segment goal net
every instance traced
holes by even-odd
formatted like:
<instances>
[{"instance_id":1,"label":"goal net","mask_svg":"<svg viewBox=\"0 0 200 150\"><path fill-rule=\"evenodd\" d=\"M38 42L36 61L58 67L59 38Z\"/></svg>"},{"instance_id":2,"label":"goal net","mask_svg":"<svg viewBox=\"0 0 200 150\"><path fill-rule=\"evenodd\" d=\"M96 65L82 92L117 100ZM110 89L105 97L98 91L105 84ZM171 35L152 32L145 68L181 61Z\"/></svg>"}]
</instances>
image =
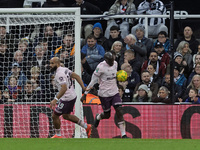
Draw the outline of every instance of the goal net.
<instances>
[{"instance_id":1,"label":"goal net","mask_svg":"<svg viewBox=\"0 0 200 150\"><path fill-rule=\"evenodd\" d=\"M50 72L49 61L54 56L59 57L63 66L67 67L73 71L80 75L81 70L80 63L80 29L81 25L80 18L80 12L79 8L25 8L21 9L0 9L0 66L0 95L0 101L1 105L0 114L0 137L29 138L29 137L40 138L47 138L54 135L54 130L51 116L53 111L49 107L50 100L53 100L57 90L54 85L54 74ZM85 133L83 129L73 123L66 121L61 117L61 135L66 138L77 137L85 137ZM75 105L74 114L83 119L83 113L80 101L81 93L81 89L77 82L74 82L77 96L77 100Z\"/></svg>"}]
</instances>

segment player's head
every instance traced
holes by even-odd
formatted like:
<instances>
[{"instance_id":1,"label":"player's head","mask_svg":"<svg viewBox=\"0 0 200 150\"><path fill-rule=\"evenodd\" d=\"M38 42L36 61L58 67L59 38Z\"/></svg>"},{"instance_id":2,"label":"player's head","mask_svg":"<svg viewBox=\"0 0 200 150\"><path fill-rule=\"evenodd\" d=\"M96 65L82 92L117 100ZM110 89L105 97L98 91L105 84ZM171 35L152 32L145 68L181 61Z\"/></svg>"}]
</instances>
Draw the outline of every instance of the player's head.
<instances>
[{"instance_id":1,"label":"player's head","mask_svg":"<svg viewBox=\"0 0 200 150\"><path fill-rule=\"evenodd\" d=\"M57 70L57 69L60 65L60 59L57 57L53 57L52 59L51 57L50 64L50 71L53 72Z\"/></svg>"},{"instance_id":2,"label":"player's head","mask_svg":"<svg viewBox=\"0 0 200 150\"><path fill-rule=\"evenodd\" d=\"M112 53L111 52L107 52L104 54L104 58L106 62L109 66L113 66L114 62L114 57Z\"/></svg>"}]
</instances>

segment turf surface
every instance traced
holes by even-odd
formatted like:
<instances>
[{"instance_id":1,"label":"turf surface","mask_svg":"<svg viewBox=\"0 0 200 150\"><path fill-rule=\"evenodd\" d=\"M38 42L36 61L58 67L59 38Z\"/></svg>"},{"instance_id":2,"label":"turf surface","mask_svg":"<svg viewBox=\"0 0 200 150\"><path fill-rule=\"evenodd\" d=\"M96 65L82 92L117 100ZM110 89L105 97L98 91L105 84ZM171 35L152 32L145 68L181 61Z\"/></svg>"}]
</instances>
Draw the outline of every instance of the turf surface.
<instances>
[{"instance_id":1,"label":"turf surface","mask_svg":"<svg viewBox=\"0 0 200 150\"><path fill-rule=\"evenodd\" d=\"M87 139L38 139L40 138L35 139L31 138L29 139L5 138L1 138L0 141L0 150L199 150L200 148L200 140L188 139L93 139L95 138Z\"/></svg>"}]
</instances>

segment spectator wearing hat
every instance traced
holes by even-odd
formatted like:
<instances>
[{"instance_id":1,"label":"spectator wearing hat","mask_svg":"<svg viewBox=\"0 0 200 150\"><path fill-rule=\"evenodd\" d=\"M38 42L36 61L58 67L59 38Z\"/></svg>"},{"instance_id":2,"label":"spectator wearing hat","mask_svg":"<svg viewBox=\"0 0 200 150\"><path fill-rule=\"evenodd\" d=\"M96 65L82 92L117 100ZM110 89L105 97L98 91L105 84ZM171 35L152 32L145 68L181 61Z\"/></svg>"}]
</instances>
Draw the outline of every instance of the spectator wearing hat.
<instances>
[{"instance_id":1,"label":"spectator wearing hat","mask_svg":"<svg viewBox=\"0 0 200 150\"><path fill-rule=\"evenodd\" d=\"M165 52L166 52L170 54L169 50L170 46L170 41L167 36L167 33L164 31L160 31L158 34L157 40L155 41L153 45L154 45L155 48L156 43L160 42L161 44L162 42Z\"/></svg>"},{"instance_id":2,"label":"spectator wearing hat","mask_svg":"<svg viewBox=\"0 0 200 150\"><path fill-rule=\"evenodd\" d=\"M106 50L105 47L106 42L107 38L103 36L103 29L101 23L98 22L94 24L92 31L92 33L95 37L97 41L97 44L101 45L102 46L103 46L106 51L109 51L111 49Z\"/></svg>"},{"instance_id":3,"label":"spectator wearing hat","mask_svg":"<svg viewBox=\"0 0 200 150\"><path fill-rule=\"evenodd\" d=\"M169 95L170 91L164 86L161 86L159 89L157 96L158 97L153 98L152 101L153 102L157 102L155 103L159 102L166 103L167 104L172 103L172 98L169 97Z\"/></svg>"},{"instance_id":4,"label":"spectator wearing hat","mask_svg":"<svg viewBox=\"0 0 200 150\"><path fill-rule=\"evenodd\" d=\"M175 62L174 67L174 78L175 84L176 84L182 87L183 91L187 90L186 89L187 84L187 80L183 73L183 70L179 70L181 69L179 64Z\"/></svg>"},{"instance_id":5,"label":"spectator wearing hat","mask_svg":"<svg viewBox=\"0 0 200 150\"><path fill-rule=\"evenodd\" d=\"M133 0L116 0L114 4L110 7L108 14L109 15L124 14L122 15L128 14L126 15L131 15L135 14L136 9L135 7L135 3L134 5ZM107 26L104 37L109 38L109 35L110 29L113 25L118 26L119 26L121 33L122 38L124 39L129 33L129 24L133 24L133 19L131 18L115 18L117 19L112 19L108 20L107 25Z\"/></svg>"},{"instance_id":6,"label":"spectator wearing hat","mask_svg":"<svg viewBox=\"0 0 200 150\"><path fill-rule=\"evenodd\" d=\"M153 44L152 40L144 36L145 34L145 27L142 25L141 25L137 27L135 33L134 33L138 42L140 42L144 45L146 46L147 53L147 57L149 57L151 51L153 51Z\"/></svg>"},{"instance_id":7,"label":"spectator wearing hat","mask_svg":"<svg viewBox=\"0 0 200 150\"><path fill-rule=\"evenodd\" d=\"M148 90L148 88L146 84L141 84L143 85L140 85L138 89L136 94L134 94L133 99L132 101L135 102L150 102L151 100L152 92Z\"/></svg>"},{"instance_id":8,"label":"spectator wearing hat","mask_svg":"<svg viewBox=\"0 0 200 150\"><path fill-rule=\"evenodd\" d=\"M157 42L154 47L154 49L158 54L158 60L160 60L160 61L165 63L166 67L168 65L170 61L170 57L168 53L164 50L164 46L163 43L159 42Z\"/></svg>"},{"instance_id":9,"label":"spectator wearing hat","mask_svg":"<svg viewBox=\"0 0 200 150\"><path fill-rule=\"evenodd\" d=\"M110 29L109 35L110 34L108 39L105 44L105 50L108 51L106 50L111 50L112 46L114 42L118 41L122 42L122 48L125 47L124 39L122 38L120 32L120 28L119 27L114 25L114 27L113 25Z\"/></svg>"},{"instance_id":10,"label":"spectator wearing hat","mask_svg":"<svg viewBox=\"0 0 200 150\"><path fill-rule=\"evenodd\" d=\"M8 86L9 79L12 75L13 76L17 79L17 85L21 87L22 89L23 90L26 83L27 78L23 72L22 72L21 68L18 63L13 63L12 66L11 70L7 77L5 78L4 82L4 86Z\"/></svg>"}]
</instances>

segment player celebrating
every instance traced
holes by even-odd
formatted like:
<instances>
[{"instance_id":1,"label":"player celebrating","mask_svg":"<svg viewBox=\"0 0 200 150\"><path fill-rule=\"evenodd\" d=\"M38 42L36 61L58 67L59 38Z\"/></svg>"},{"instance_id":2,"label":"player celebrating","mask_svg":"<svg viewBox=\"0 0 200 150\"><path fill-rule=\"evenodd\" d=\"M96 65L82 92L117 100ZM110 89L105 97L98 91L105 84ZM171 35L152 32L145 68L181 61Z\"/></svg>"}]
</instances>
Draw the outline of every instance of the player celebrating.
<instances>
[{"instance_id":1,"label":"player celebrating","mask_svg":"<svg viewBox=\"0 0 200 150\"><path fill-rule=\"evenodd\" d=\"M94 127L98 127L99 123L101 119L109 119L110 117L111 109L111 105L113 106L116 112L118 120L118 124L121 131L121 134L122 138L127 138L125 130L125 123L122 112L122 106L121 108L122 102L118 90L116 78L117 66L118 66L116 61L114 61L114 54L113 54L110 52L106 52L104 56L105 61L102 62L98 64L98 65L92 76L91 82L89 84L87 88L87 89L91 89L95 83L99 82L99 89L98 93L102 106L104 112L103 112L100 114L96 114L95 120L94 123ZM85 91L84 95L82 96L81 101L84 101L88 92L89 91Z\"/></svg>"},{"instance_id":2,"label":"player celebrating","mask_svg":"<svg viewBox=\"0 0 200 150\"><path fill-rule=\"evenodd\" d=\"M76 123L82 127L85 128L88 136L88 138L90 138L91 132L91 125L84 122L74 115L73 115L69 113L73 112L73 108L76 100L76 94L73 86L72 79L72 78L76 79L76 80L85 91L84 83L83 85L83 83L79 75L78 75L67 68L65 67L61 67L60 65L60 61L58 57L53 57L50 61L50 67L52 72L55 71L56 71L55 78L56 85L59 91L57 95L55 97L50 103L50 108L55 109L52 116L53 120L54 128L55 128L55 132L56 134L51 138L62 138L61 134L60 125L60 120L59 118L61 114L63 118L72 122ZM55 108L57 101L59 101L58 106Z\"/></svg>"}]
</instances>

